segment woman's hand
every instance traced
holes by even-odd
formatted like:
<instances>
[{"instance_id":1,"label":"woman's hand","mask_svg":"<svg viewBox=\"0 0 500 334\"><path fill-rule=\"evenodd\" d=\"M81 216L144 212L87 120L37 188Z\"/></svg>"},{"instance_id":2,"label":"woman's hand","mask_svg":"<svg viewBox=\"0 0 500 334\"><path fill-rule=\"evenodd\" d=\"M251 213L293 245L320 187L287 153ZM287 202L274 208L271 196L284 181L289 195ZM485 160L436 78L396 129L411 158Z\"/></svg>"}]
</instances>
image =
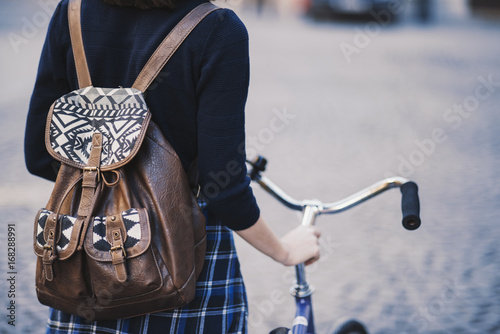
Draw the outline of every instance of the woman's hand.
<instances>
[{"instance_id":1,"label":"woman's hand","mask_svg":"<svg viewBox=\"0 0 500 334\"><path fill-rule=\"evenodd\" d=\"M318 260L320 256L319 239L321 233L317 227L313 226L304 226L300 225L280 239L286 251L286 257L278 262L288 266L300 264L305 262L306 265L312 264Z\"/></svg>"},{"instance_id":2,"label":"woman's hand","mask_svg":"<svg viewBox=\"0 0 500 334\"><path fill-rule=\"evenodd\" d=\"M287 266L296 265L302 263L311 264L318 260L320 255L319 248L319 238L321 234L318 228L313 226L299 226L286 234L283 238L279 239L261 217L257 222L249 228L241 231L236 231L237 234L258 250L279 262Z\"/></svg>"}]
</instances>

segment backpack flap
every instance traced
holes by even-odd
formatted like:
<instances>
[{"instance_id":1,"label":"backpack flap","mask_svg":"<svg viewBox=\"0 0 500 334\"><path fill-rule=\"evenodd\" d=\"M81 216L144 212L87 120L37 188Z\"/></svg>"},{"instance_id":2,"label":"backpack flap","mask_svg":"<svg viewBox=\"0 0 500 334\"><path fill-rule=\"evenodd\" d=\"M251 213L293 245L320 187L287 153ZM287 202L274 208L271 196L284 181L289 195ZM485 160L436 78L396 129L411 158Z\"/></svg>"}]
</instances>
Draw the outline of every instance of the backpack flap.
<instances>
[{"instance_id":1,"label":"backpack flap","mask_svg":"<svg viewBox=\"0 0 500 334\"><path fill-rule=\"evenodd\" d=\"M148 215L145 209L140 209L130 209L119 214L106 217L94 217L91 227L92 233L86 234L85 246L85 250L90 257L97 261L112 262L113 258L111 254L113 247L122 247L128 258L134 258L144 253L150 244L151 235Z\"/></svg>"},{"instance_id":2,"label":"backpack flap","mask_svg":"<svg viewBox=\"0 0 500 334\"><path fill-rule=\"evenodd\" d=\"M108 171L121 167L131 160L137 152L144 138L151 116L141 91L133 88L106 88L86 87L67 94L55 101L50 110L47 121L45 143L48 151L56 160L74 167L83 169L87 166L92 146L92 138L95 133L102 133L102 149L100 171Z\"/></svg>"},{"instance_id":3,"label":"backpack flap","mask_svg":"<svg viewBox=\"0 0 500 334\"><path fill-rule=\"evenodd\" d=\"M127 268L128 260L135 258L141 255L149 248L151 240L151 235L148 215L145 209L129 209L120 214L103 217L94 217L90 228L93 233L87 233L85 240L85 250L88 256L93 260L89 265L99 272L100 277L107 274L105 273L114 272L118 281L123 282L127 281L127 272L132 275L132 281L134 278L134 268ZM105 268L113 268L115 270L106 270ZM109 278L112 280L114 275Z\"/></svg>"}]
</instances>

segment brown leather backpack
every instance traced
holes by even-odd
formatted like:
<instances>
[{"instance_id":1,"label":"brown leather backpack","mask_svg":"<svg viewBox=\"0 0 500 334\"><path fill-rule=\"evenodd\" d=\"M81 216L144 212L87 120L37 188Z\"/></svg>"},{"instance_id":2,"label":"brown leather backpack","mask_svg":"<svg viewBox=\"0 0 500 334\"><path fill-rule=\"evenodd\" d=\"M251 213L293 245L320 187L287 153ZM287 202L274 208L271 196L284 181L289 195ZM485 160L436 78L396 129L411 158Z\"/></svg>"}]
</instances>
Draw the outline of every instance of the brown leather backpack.
<instances>
[{"instance_id":1,"label":"brown leather backpack","mask_svg":"<svg viewBox=\"0 0 500 334\"><path fill-rule=\"evenodd\" d=\"M178 157L157 126L153 123L143 95L161 69L190 32L204 17L217 8L209 3L202 4L186 16L165 39L150 59L131 88L97 88L92 86L84 51L80 23L81 0L71 0L69 6L69 24L80 89L63 96L54 103L49 112L46 131L46 145L49 152L61 165L51 197L45 208L39 211L35 220L34 249L37 256L36 285L38 299L45 305L92 320L124 318L183 306L194 298L196 280L202 269L206 244L205 219Z\"/></svg>"}]
</instances>

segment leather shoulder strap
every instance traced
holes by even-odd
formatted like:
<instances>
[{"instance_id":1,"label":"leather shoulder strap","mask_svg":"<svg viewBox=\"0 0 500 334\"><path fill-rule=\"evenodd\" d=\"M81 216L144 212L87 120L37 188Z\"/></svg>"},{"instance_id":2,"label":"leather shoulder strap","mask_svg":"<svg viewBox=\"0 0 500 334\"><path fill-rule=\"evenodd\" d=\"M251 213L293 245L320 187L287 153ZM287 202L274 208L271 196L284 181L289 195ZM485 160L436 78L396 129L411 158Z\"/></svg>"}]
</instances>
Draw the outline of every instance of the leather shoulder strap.
<instances>
[{"instance_id":1,"label":"leather shoulder strap","mask_svg":"<svg viewBox=\"0 0 500 334\"><path fill-rule=\"evenodd\" d=\"M70 0L68 8L68 16L70 35L74 57L78 81L79 87L82 88L92 86L92 84L87 62L84 49L81 27L81 0Z\"/></svg>"},{"instance_id":2,"label":"leather shoulder strap","mask_svg":"<svg viewBox=\"0 0 500 334\"><path fill-rule=\"evenodd\" d=\"M170 58L194 28L210 13L220 8L208 2L200 5L187 14L173 29L162 42L148 61L145 66L136 79L132 87L138 89L144 93ZM81 0L69 0L68 14L70 34L73 51L79 86L81 88L92 86L90 74L84 48L81 27Z\"/></svg>"},{"instance_id":3,"label":"leather shoulder strap","mask_svg":"<svg viewBox=\"0 0 500 334\"><path fill-rule=\"evenodd\" d=\"M144 93L159 73L164 66L193 29L210 13L220 8L208 2L200 5L194 9L183 18L166 37L156 50L136 79L132 87L138 89Z\"/></svg>"}]
</instances>

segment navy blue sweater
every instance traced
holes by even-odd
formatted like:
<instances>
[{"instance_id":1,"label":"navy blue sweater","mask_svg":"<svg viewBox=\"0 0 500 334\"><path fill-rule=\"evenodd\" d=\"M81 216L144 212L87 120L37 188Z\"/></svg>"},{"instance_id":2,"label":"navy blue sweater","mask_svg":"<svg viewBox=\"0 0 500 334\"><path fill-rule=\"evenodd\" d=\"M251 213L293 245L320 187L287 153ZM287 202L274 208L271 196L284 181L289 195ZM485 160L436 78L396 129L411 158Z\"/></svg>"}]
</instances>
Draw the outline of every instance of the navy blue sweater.
<instances>
[{"instance_id":1,"label":"navy blue sweater","mask_svg":"<svg viewBox=\"0 0 500 334\"><path fill-rule=\"evenodd\" d=\"M225 225L235 230L245 229L254 224L259 216L259 210L246 176L245 157L244 109L248 92L249 76L248 36L245 26L231 10L223 9L212 13L197 26L175 53L146 93L146 101L152 113L152 118L179 155L185 170L198 155L201 187L208 202L208 210ZM93 85L97 87L131 87L135 79L153 52L172 28L192 9L204 1L200 0L181 1L174 11L164 9L144 10L106 5L99 0L83 0L82 5L82 34ZM69 0L63 0L58 6L50 24L41 56L37 77L28 112L25 140L25 157L28 170L34 174L50 180L55 180L54 162L44 147L44 135L47 113L54 100L78 87L69 34L67 10Z\"/></svg>"}]
</instances>

